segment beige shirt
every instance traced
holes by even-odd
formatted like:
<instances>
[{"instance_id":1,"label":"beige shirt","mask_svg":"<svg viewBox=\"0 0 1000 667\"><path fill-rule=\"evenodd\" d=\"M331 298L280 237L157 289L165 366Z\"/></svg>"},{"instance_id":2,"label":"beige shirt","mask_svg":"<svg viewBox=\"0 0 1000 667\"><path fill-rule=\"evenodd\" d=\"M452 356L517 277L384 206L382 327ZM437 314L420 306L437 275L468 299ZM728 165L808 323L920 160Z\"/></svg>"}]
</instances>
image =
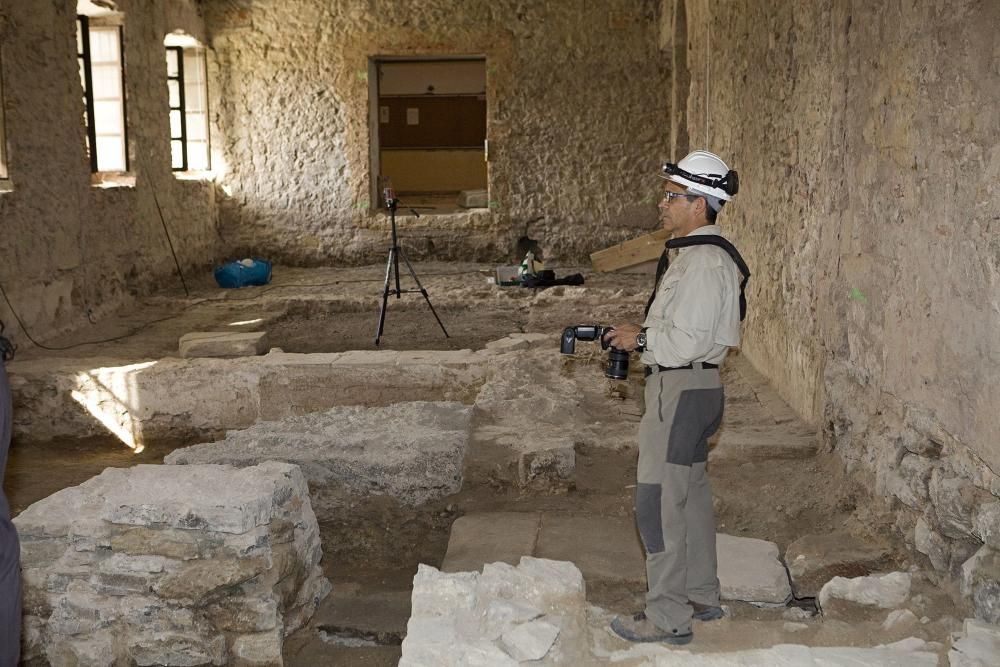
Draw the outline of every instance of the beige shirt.
<instances>
[{"instance_id":1,"label":"beige shirt","mask_svg":"<svg viewBox=\"0 0 1000 667\"><path fill-rule=\"evenodd\" d=\"M739 345L739 291L740 273L733 260L723 248L709 245L680 248L658 285L656 295L644 323L647 341L641 360L645 365L681 366L694 362L722 363L729 348ZM695 230L688 235L722 235L719 225L707 225Z\"/></svg>"}]
</instances>

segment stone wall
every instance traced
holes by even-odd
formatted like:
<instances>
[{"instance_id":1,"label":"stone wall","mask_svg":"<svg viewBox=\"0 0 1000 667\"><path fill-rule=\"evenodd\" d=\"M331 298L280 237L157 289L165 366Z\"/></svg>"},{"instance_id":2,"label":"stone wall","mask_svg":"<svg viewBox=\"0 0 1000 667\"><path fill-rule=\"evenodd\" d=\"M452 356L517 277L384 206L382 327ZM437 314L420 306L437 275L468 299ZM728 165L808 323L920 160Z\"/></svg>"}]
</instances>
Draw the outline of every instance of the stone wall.
<instances>
[{"instance_id":1,"label":"stone wall","mask_svg":"<svg viewBox=\"0 0 1000 667\"><path fill-rule=\"evenodd\" d=\"M212 182L176 179L170 170L168 109L163 36L178 29L204 41L204 29L195 0L119 0L117 7L125 13L125 74L130 162L135 186L99 187L92 185L86 147L84 111L76 51L76 2L72 0L7 0L0 5L0 34L6 138L9 151L9 178L0 188L0 283L34 338L43 339L61 329L86 323L89 311L94 317L131 301L132 297L157 285L180 286L156 205L158 201L183 268L190 274L207 267L215 250L215 194ZM0 301L0 315L17 343L26 342L6 304Z\"/></svg>"},{"instance_id":2,"label":"stone wall","mask_svg":"<svg viewBox=\"0 0 1000 667\"><path fill-rule=\"evenodd\" d=\"M126 469L110 468L80 485L66 488L30 506L14 520L20 536L24 587L24 631L22 641L24 664L96 666L117 665L281 665L284 637L305 624L332 587L319 565L322 554L317 521L302 472L296 466L271 461L241 470L219 465L183 466L141 465Z\"/></svg>"},{"instance_id":3,"label":"stone wall","mask_svg":"<svg viewBox=\"0 0 1000 667\"><path fill-rule=\"evenodd\" d=\"M522 235L539 241L547 258L583 260L589 252L656 227L654 172L668 145L667 65L657 45L659 3L649 0L523 2L515 0L409 0L393 2L298 0L279 3L262 0L208 0L205 16L223 80L215 92L228 169L222 184L230 196L220 203L222 234L231 247L270 253L270 257L293 263L370 262L384 258L388 231L385 217L371 211L369 139L369 57L486 55L490 209L484 213L407 218L401 229L409 255L491 260L508 257Z\"/></svg>"},{"instance_id":4,"label":"stone wall","mask_svg":"<svg viewBox=\"0 0 1000 667\"><path fill-rule=\"evenodd\" d=\"M996 141L1000 87L1000 5L990 1L874 3L833 0L811 3L686 0L688 65L691 79L686 120L692 148L704 145L728 158L740 172L743 190L721 219L753 269L743 350L800 413L821 425L826 440L853 469L872 475L874 488L898 509L899 527L939 569L952 572L983 543L998 547L986 528L1000 492L1000 412L995 409L1000 386L1000 148ZM682 0L664 3L663 11L675 11Z\"/></svg>"}]
</instances>

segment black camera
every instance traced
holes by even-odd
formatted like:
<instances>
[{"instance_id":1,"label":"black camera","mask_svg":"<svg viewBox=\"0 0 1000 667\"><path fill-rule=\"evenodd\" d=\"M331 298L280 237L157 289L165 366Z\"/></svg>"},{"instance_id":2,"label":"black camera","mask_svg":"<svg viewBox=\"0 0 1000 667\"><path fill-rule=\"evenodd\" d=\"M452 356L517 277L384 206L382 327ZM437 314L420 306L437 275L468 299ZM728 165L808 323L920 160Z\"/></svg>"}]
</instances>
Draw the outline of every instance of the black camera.
<instances>
[{"instance_id":1,"label":"black camera","mask_svg":"<svg viewBox=\"0 0 1000 667\"><path fill-rule=\"evenodd\" d=\"M597 325L576 325L564 329L561 339L561 354L573 354L575 350L575 340L589 341L600 340L602 350L609 350L608 361L605 371L606 377L618 380L627 380L629 369L629 352L619 348L613 347L604 339L604 335L613 330L613 327Z\"/></svg>"}]
</instances>

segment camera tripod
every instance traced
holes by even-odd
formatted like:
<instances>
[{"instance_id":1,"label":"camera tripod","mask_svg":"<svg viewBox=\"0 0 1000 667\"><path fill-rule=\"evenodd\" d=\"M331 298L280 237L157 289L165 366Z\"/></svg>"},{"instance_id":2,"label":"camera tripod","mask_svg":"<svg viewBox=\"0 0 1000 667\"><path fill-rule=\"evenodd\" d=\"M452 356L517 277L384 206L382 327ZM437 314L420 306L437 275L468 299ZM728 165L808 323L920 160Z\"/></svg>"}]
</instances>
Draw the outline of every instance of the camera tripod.
<instances>
[{"instance_id":1,"label":"camera tripod","mask_svg":"<svg viewBox=\"0 0 1000 667\"><path fill-rule=\"evenodd\" d=\"M450 337L437 314L429 298L427 291L422 285L413 268L403 251L398 242L396 219L396 211L399 204L399 199L387 195L385 199L390 213L392 243L387 261L383 291L378 323L374 344L378 346L384 330L384 323L390 294L394 294L398 300L405 293L420 293L426 301L428 306L446 338ZM412 278L417 285L417 289L401 289L400 283L399 262L401 256ZM394 280L395 288L390 290L390 279ZM414 215L420 217L417 212L411 208Z\"/></svg>"}]
</instances>

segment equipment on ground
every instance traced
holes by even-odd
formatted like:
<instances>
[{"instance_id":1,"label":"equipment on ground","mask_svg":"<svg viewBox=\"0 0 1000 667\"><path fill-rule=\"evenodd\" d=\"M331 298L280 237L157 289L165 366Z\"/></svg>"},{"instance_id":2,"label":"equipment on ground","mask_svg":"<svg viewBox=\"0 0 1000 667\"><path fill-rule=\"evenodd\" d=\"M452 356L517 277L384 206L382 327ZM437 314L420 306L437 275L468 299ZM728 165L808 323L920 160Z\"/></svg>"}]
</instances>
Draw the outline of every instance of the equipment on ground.
<instances>
[{"instance_id":1,"label":"equipment on ground","mask_svg":"<svg viewBox=\"0 0 1000 667\"><path fill-rule=\"evenodd\" d=\"M396 211L401 202L396 196L392 186L387 179L383 189L383 198L390 213L391 233L391 239L392 243L387 261L383 291L378 323L374 344L378 346L383 333L389 295L394 294L398 300L405 293L420 293L424 298L433 315L447 339L449 335L437 314L429 298L427 291L422 285L413 268L399 244L398 239L396 221ZM400 289L399 260L401 256L413 280L418 285L416 289ZM414 208L407 207L415 217L420 217ZM390 280L394 280L394 288L390 290Z\"/></svg>"},{"instance_id":2,"label":"equipment on ground","mask_svg":"<svg viewBox=\"0 0 1000 667\"><path fill-rule=\"evenodd\" d=\"M609 350L607 364L605 368L605 376L612 379L619 380L627 379L629 368L629 352L625 350L611 346L603 337L614 328L610 326L592 325L576 325L564 329L561 339L561 346L560 353L565 354L573 354L575 350L575 340L587 341L600 340L602 350Z\"/></svg>"},{"instance_id":3,"label":"equipment on ground","mask_svg":"<svg viewBox=\"0 0 1000 667\"><path fill-rule=\"evenodd\" d=\"M730 169L720 157L707 151L697 150L690 153L677 163L665 163L662 167L661 177L684 186L692 191L729 202L739 189L739 180L737 171Z\"/></svg>"}]
</instances>

